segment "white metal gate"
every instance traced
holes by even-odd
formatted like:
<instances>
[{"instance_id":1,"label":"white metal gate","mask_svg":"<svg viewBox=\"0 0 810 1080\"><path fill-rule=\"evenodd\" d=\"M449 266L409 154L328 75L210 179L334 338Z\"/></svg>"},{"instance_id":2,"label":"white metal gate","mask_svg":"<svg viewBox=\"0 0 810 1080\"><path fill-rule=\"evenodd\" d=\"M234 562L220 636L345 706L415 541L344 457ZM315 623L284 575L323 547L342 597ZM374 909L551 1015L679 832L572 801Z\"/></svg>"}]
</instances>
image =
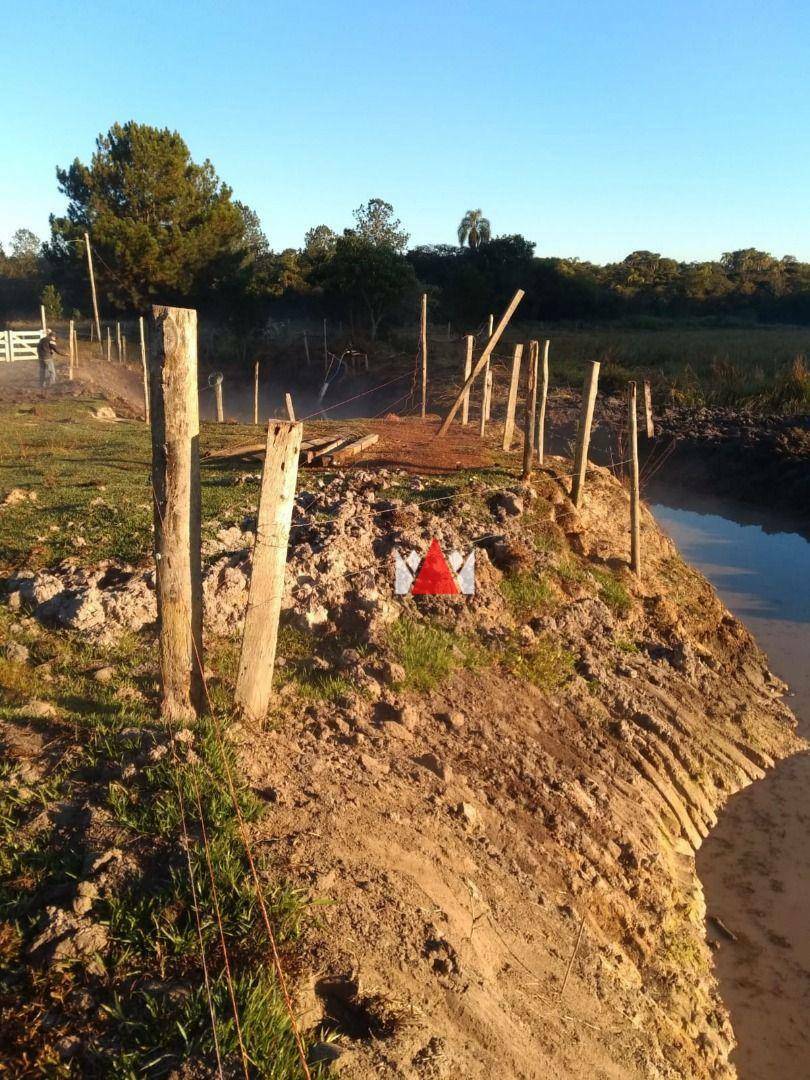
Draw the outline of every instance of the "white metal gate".
<instances>
[{"instance_id":1,"label":"white metal gate","mask_svg":"<svg viewBox=\"0 0 810 1080\"><path fill-rule=\"evenodd\" d=\"M0 362L8 362L21 359L37 359L37 344L43 335L41 330L27 331L0 331Z\"/></svg>"}]
</instances>

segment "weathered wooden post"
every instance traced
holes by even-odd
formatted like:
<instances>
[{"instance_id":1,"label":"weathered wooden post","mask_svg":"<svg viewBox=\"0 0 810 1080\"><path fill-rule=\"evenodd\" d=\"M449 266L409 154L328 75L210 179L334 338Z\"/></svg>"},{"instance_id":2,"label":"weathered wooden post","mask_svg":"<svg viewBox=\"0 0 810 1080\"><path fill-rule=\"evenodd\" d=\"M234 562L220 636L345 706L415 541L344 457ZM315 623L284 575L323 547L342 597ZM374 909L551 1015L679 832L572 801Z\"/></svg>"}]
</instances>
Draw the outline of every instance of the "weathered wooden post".
<instances>
[{"instance_id":1,"label":"weathered wooden post","mask_svg":"<svg viewBox=\"0 0 810 1080\"><path fill-rule=\"evenodd\" d=\"M520 375L523 345L518 343L514 350L508 396L506 416L504 428L502 448L505 452L511 450L514 428L516 406Z\"/></svg>"},{"instance_id":2,"label":"weathered wooden post","mask_svg":"<svg viewBox=\"0 0 810 1080\"><path fill-rule=\"evenodd\" d=\"M483 379L483 385L481 409L479 435L483 439L485 435L486 426L489 413L489 406L492 390L492 370L486 370Z\"/></svg>"},{"instance_id":3,"label":"weathered wooden post","mask_svg":"<svg viewBox=\"0 0 810 1080\"><path fill-rule=\"evenodd\" d=\"M488 321L488 341L492 338L494 321L494 315L490 313ZM486 421L488 422L490 418L491 405L491 401L488 401L486 408ZM491 366L490 359L488 359L486 366L486 374L489 375Z\"/></svg>"},{"instance_id":4,"label":"weathered wooden post","mask_svg":"<svg viewBox=\"0 0 810 1080\"><path fill-rule=\"evenodd\" d=\"M544 342L543 355L540 377L540 400L539 411L536 423L536 435L537 457L538 466L543 466L544 462L545 427L545 418L547 402L549 381L549 365L548 361L550 342L547 338Z\"/></svg>"},{"instance_id":5,"label":"weathered wooden post","mask_svg":"<svg viewBox=\"0 0 810 1080\"><path fill-rule=\"evenodd\" d=\"M223 393L222 390L223 376L218 374L214 383L214 387L216 414L216 419L218 423L224 423Z\"/></svg>"},{"instance_id":6,"label":"weathered wooden post","mask_svg":"<svg viewBox=\"0 0 810 1080\"><path fill-rule=\"evenodd\" d=\"M122 364L122 338L120 322L116 320L116 344L117 362Z\"/></svg>"},{"instance_id":7,"label":"weathered wooden post","mask_svg":"<svg viewBox=\"0 0 810 1080\"><path fill-rule=\"evenodd\" d=\"M254 383L253 406L253 424L258 427L259 419L259 362L257 359L254 364Z\"/></svg>"},{"instance_id":8,"label":"weathered wooden post","mask_svg":"<svg viewBox=\"0 0 810 1080\"><path fill-rule=\"evenodd\" d=\"M649 379L644 379L643 384L644 401L645 409L646 435L648 439L654 438L655 433L652 402L651 385Z\"/></svg>"},{"instance_id":9,"label":"weathered wooden post","mask_svg":"<svg viewBox=\"0 0 810 1080\"><path fill-rule=\"evenodd\" d=\"M163 714L172 722L188 722L202 705L202 613L198 395L197 384L197 316L194 310L160 306L151 309L149 370L152 411L152 477L154 504L156 579Z\"/></svg>"},{"instance_id":10,"label":"weathered wooden post","mask_svg":"<svg viewBox=\"0 0 810 1080\"><path fill-rule=\"evenodd\" d=\"M427 294L423 292L421 300L420 353L421 351L421 418L426 419L427 383Z\"/></svg>"},{"instance_id":11,"label":"weathered wooden post","mask_svg":"<svg viewBox=\"0 0 810 1080\"><path fill-rule=\"evenodd\" d=\"M78 369L79 365L78 333L75 324L72 332L73 342L73 347L74 365L75 369Z\"/></svg>"},{"instance_id":12,"label":"weathered wooden post","mask_svg":"<svg viewBox=\"0 0 810 1080\"><path fill-rule=\"evenodd\" d=\"M126 365L127 362L127 344L126 335L122 333L121 336L121 362Z\"/></svg>"},{"instance_id":13,"label":"weathered wooden post","mask_svg":"<svg viewBox=\"0 0 810 1080\"><path fill-rule=\"evenodd\" d=\"M290 393L288 391L285 395L285 404L288 420L294 423L296 420L293 403Z\"/></svg>"},{"instance_id":14,"label":"weathered wooden post","mask_svg":"<svg viewBox=\"0 0 810 1080\"><path fill-rule=\"evenodd\" d=\"M538 373L539 343L533 339L529 344L529 358L527 378L527 388L524 418L524 441L523 452L522 479L525 483L531 478L534 443L534 432L536 413Z\"/></svg>"},{"instance_id":15,"label":"weathered wooden post","mask_svg":"<svg viewBox=\"0 0 810 1080\"><path fill-rule=\"evenodd\" d=\"M474 337L468 334L465 339L466 343L466 350L464 372L464 382L466 386L471 372L474 343ZM467 426L469 422L469 413L470 391L468 386L462 399L462 409L461 420L462 426Z\"/></svg>"},{"instance_id":16,"label":"weathered wooden post","mask_svg":"<svg viewBox=\"0 0 810 1080\"><path fill-rule=\"evenodd\" d=\"M582 409L577 439L571 495L572 500L578 509L581 505L587 467L589 443L598 385L598 380L600 365L599 361L593 361L586 377L583 392Z\"/></svg>"},{"instance_id":17,"label":"weathered wooden post","mask_svg":"<svg viewBox=\"0 0 810 1080\"><path fill-rule=\"evenodd\" d=\"M139 321L140 353L142 366L144 402L145 422L150 424L150 397L148 371L146 343L143 316L140 316Z\"/></svg>"},{"instance_id":18,"label":"weathered wooden post","mask_svg":"<svg viewBox=\"0 0 810 1080\"><path fill-rule=\"evenodd\" d=\"M45 308L44 304L40 305L41 323L41 327L43 336L45 336L47 332L47 320Z\"/></svg>"},{"instance_id":19,"label":"weathered wooden post","mask_svg":"<svg viewBox=\"0 0 810 1080\"><path fill-rule=\"evenodd\" d=\"M112 348L110 327L107 325L106 338L106 359L108 364L111 363Z\"/></svg>"},{"instance_id":20,"label":"weathered wooden post","mask_svg":"<svg viewBox=\"0 0 810 1080\"><path fill-rule=\"evenodd\" d=\"M486 365L497 343L500 339L511 317L525 294L523 290L518 289L506 309L477 362L476 362L443 422L437 434L441 436L446 434L466 394L481 371Z\"/></svg>"},{"instance_id":21,"label":"weathered wooden post","mask_svg":"<svg viewBox=\"0 0 810 1080\"><path fill-rule=\"evenodd\" d=\"M635 380L628 383L628 429L631 466L630 503L631 544L630 542L631 556L630 561L632 571L637 575L641 575L640 505L638 443L637 426L637 386Z\"/></svg>"},{"instance_id":22,"label":"weathered wooden post","mask_svg":"<svg viewBox=\"0 0 810 1080\"><path fill-rule=\"evenodd\" d=\"M272 420L268 426L267 446L263 469L248 600L243 633L236 689L236 703L252 720L261 721L265 717L270 699L283 591L288 541L293 508L303 425Z\"/></svg>"},{"instance_id":23,"label":"weathered wooden post","mask_svg":"<svg viewBox=\"0 0 810 1080\"><path fill-rule=\"evenodd\" d=\"M75 349L74 335L75 333L74 324L74 320L69 320L68 342L69 364L68 378L71 382L74 377Z\"/></svg>"}]
</instances>

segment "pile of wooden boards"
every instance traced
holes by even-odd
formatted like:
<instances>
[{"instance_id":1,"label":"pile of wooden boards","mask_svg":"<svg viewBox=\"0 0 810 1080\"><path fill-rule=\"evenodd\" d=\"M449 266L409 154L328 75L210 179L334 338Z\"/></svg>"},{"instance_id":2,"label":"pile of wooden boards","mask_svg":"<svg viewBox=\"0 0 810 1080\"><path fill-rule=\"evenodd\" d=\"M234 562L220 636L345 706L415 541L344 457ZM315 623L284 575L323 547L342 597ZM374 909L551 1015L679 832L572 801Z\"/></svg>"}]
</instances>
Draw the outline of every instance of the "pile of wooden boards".
<instances>
[{"instance_id":1,"label":"pile of wooden boards","mask_svg":"<svg viewBox=\"0 0 810 1080\"><path fill-rule=\"evenodd\" d=\"M299 462L299 466L307 465L330 466L353 458L379 441L379 434L368 434L362 435L353 434L337 436L321 436L302 441ZM209 461L243 458L264 458L267 443L257 441L216 450L205 455L204 460Z\"/></svg>"}]
</instances>

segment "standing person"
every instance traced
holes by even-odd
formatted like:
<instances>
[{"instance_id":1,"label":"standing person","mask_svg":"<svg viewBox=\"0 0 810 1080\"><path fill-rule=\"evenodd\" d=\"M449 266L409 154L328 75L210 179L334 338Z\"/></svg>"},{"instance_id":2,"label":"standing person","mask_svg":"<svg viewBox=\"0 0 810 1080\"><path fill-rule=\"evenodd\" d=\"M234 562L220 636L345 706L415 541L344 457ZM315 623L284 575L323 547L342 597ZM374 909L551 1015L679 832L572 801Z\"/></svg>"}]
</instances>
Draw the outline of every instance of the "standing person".
<instances>
[{"instance_id":1,"label":"standing person","mask_svg":"<svg viewBox=\"0 0 810 1080\"><path fill-rule=\"evenodd\" d=\"M56 346L56 337L53 330L47 329L45 334L39 341L37 345L37 351L39 362L39 372L40 388L45 389L56 384L56 373L53 355L65 356Z\"/></svg>"}]
</instances>

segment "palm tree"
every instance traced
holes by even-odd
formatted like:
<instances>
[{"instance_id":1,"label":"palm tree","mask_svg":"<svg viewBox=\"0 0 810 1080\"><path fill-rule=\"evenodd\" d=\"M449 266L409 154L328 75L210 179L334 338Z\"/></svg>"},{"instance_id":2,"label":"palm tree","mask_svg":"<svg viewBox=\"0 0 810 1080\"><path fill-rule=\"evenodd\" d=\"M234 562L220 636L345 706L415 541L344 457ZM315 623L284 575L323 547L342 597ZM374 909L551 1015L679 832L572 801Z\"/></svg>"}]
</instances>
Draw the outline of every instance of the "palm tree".
<instances>
[{"instance_id":1,"label":"palm tree","mask_svg":"<svg viewBox=\"0 0 810 1080\"><path fill-rule=\"evenodd\" d=\"M488 242L491 237L491 226L489 220L483 216L481 208L474 210L469 210L464 216L458 228L458 239L461 246L467 241L470 248L475 249L482 243Z\"/></svg>"}]
</instances>

